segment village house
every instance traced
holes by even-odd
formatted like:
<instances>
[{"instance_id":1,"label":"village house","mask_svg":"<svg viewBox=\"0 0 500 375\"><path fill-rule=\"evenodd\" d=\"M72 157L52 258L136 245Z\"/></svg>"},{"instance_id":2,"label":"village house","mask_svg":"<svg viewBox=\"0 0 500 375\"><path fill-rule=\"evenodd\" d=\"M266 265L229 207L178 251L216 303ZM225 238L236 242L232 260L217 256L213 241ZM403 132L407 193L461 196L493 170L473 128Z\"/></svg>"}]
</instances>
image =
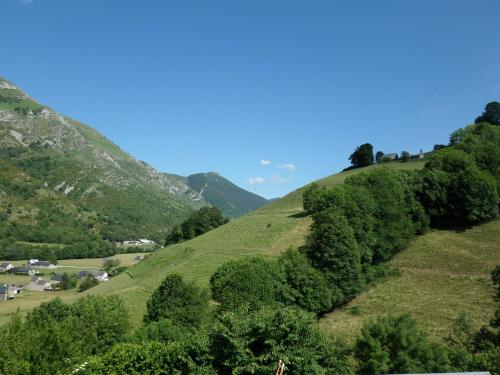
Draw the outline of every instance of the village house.
<instances>
[{"instance_id":1,"label":"village house","mask_svg":"<svg viewBox=\"0 0 500 375\"><path fill-rule=\"evenodd\" d=\"M14 267L9 270L10 273L17 275L27 275L31 276L35 275L35 271L34 269L30 267L23 266L21 267Z\"/></svg>"},{"instance_id":2,"label":"village house","mask_svg":"<svg viewBox=\"0 0 500 375\"><path fill-rule=\"evenodd\" d=\"M45 291L52 290L51 283L38 276L34 276L31 280L30 283L27 288L31 290L38 291Z\"/></svg>"},{"instance_id":3,"label":"village house","mask_svg":"<svg viewBox=\"0 0 500 375\"><path fill-rule=\"evenodd\" d=\"M77 279L82 279L86 277L87 275L91 275L99 281L108 281L109 277L108 273L105 271L97 271L93 272L85 271L80 271L77 275Z\"/></svg>"},{"instance_id":4,"label":"village house","mask_svg":"<svg viewBox=\"0 0 500 375\"><path fill-rule=\"evenodd\" d=\"M138 240L132 240L124 241L120 244L121 243L117 243L117 246L123 246L130 247L139 246L152 245L156 244L156 242L152 240L146 239L140 239Z\"/></svg>"},{"instance_id":5,"label":"village house","mask_svg":"<svg viewBox=\"0 0 500 375\"><path fill-rule=\"evenodd\" d=\"M50 269L54 269L56 266L48 261L44 261L36 260L33 262L30 262L33 260L30 260L30 261L29 265L32 267Z\"/></svg>"},{"instance_id":6,"label":"village house","mask_svg":"<svg viewBox=\"0 0 500 375\"><path fill-rule=\"evenodd\" d=\"M4 273L8 271L14 267L11 263L5 262L0 264L0 273Z\"/></svg>"},{"instance_id":7,"label":"village house","mask_svg":"<svg viewBox=\"0 0 500 375\"><path fill-rule=\"evenodd\" d=\"M14 298L17 293L13 287L9 284L3 284L5 285L0 285L0 301L6 301L6 300Z\"/></svg>"},{"instance_id":8,"label":"village house","mask_svg":"<svg viewBox=\"0 0 500 375\"><path fill-rule=\"evenodd\" d=\"M63 279L63 278L61 274L54 273L51 277L50 282L52 285L56 285L60 283Z\"/></svg>"},{"instance_id":9,"label":"village house","mask_svg":"<svg viewBox=\"0 0 500 375\"><path fill-rule=\"evenodd\" d=\"M95 278L99 281L108 281L108 277L109 277L108 273L105 271L97 271L92 273Z\"/></svg>"}]
</instances>

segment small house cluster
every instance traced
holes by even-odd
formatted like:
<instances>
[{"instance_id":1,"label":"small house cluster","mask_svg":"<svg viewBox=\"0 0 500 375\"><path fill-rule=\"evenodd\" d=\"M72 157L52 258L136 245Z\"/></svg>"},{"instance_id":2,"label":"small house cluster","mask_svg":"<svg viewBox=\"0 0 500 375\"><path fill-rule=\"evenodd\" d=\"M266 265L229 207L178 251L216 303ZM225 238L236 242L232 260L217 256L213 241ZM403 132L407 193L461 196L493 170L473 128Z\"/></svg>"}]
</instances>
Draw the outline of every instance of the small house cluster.
<instances>
[{"instance_id":1,"label":"small house cluster","mask_svg":"<svg viewBox=\"0 0 500 375\"><path fill-rule=\"evenodd\" d=\"M2 302L13 298L22 291L23 287L22 285L8 284L2 284L4 285L0 285L0 302Z\"/></svg>"},{"instance_id":2,"label":"small house cluster","mask_svg":"<svg viewBox=\"0 0 500 375\"><path fill-rule=\"evenodd\" d=\"M77 275L77 279L82 279L89 275L93 276L94 278L100 282L108 281L109 277L108 273L105 271L80 271Z\"/></svg>"},{"instance_id":3,"label":"small house cluster","mask_svg":"<svg viewBox=\"0 0 500 375\"><path fill-rule=\"evenodd\" d=\"M116 243L116 246L121 247L137 247L151 245L155 245L156 243L155 241L147 239L140 239L138 240L130 240Z\"/></svg>"}]
</instances>

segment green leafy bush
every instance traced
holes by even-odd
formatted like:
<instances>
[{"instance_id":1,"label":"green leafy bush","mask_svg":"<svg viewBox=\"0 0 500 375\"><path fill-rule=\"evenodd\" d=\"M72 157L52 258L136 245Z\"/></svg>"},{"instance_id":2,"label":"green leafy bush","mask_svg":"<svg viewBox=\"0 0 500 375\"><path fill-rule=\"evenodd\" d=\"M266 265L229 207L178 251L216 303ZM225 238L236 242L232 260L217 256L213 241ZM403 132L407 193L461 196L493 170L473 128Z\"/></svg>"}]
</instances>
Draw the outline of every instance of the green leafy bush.
<instances>
[{"instance_id":1,"label":"green leafy bush","mask_svg":"<svg viewBox=\"0 0 500 375\"><path fill-rule=\"evenodd\" d=\"M200 325L205 318L208 307L208 294L192 283L186 283L179 274L171 274L164 279L161 284L153 293L147 303L147 311L143 319L147 323L164 319L170 319L172 322L190 327L195 327Z\"/></svg>"}]
</instances>

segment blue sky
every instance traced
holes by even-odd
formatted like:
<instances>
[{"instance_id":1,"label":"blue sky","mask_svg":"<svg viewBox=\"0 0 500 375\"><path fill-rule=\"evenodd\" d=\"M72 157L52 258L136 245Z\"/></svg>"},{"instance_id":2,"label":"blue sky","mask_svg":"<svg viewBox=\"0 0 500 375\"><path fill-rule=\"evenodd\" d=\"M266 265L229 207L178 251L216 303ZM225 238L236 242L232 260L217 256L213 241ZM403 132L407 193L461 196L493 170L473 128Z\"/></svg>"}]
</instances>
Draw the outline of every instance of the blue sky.
<instances>
[{"instance_id":1,"label":"blue sky","mask_svg":"<svg viewBox=\"0 0 500 375\"><path fill-rule=\"evenodd\" d=\"M14 82L42 103L94 127L126 151L162 171L184 175L207 171L216 171L243 187L267 197L280 196L313 180L333 173L349 165L347 158L357 145L370 141L378 151L391 152L430 150L435 143L446 143L450 132L473 121L487 102L500 99L500 0L304 1L136 0L0 0L0 75Z\"/></svg>"}]
</instances>

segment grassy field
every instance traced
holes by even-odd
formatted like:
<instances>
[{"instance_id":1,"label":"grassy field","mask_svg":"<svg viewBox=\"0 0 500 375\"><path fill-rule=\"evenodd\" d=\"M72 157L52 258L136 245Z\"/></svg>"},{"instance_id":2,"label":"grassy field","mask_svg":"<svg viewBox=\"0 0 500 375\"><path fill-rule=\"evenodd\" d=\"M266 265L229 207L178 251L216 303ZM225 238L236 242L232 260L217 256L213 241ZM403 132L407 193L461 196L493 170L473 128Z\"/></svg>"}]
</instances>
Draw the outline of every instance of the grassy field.
<instances>
[{"instance_id":1,"label":"grassy field","mask_svg":"<svg viewBox=\"0 0 500 375\"><path fill-rule=\"evenodd\" d=\"M500 219L463 232L443 231L433 231L415 239L410 247L391 260L390 265L400 270L400 276L391 277L363 293L344 308L327 315L320 322L320 326L332 335L352 338L359 334L362 323L379 315L390 313L410 313L430 336L440 340L448 334L452 323L459 313L466 313L477 328L491 318L494 307L492 296L494 292L490 280L490 273L500 261Z\"/></svg>"}]
</instances>

